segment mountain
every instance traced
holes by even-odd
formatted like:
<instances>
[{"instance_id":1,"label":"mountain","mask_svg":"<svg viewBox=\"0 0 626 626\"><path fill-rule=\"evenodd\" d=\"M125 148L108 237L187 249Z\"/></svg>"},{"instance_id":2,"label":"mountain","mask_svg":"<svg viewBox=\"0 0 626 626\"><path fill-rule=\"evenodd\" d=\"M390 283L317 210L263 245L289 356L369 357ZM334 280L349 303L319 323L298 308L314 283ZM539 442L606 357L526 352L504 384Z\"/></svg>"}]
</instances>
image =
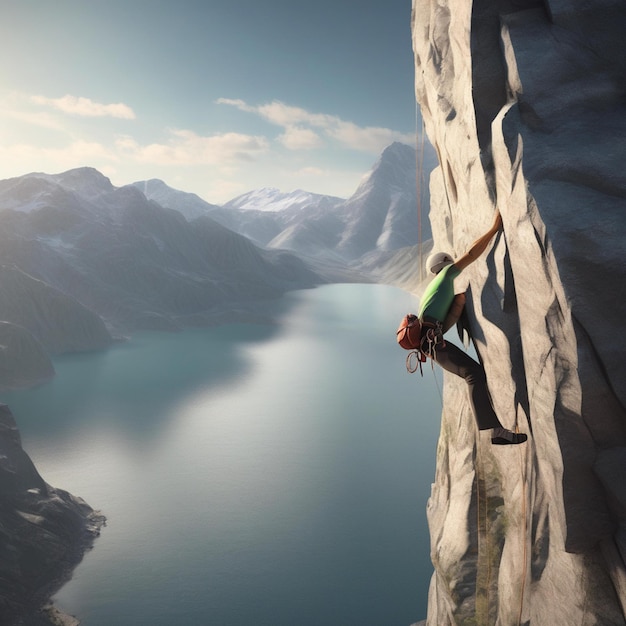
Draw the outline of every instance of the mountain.
<instances>
[{"instance_id":1,"label":"mountain","mask_svg":"<svg viewBox=\"0 0 626 626\"><path fill-rule=\"evenodd\" d=\"M380 158L352 196L342 205L342 219L344 226L337 248L346 258L355 259L374 250L387 252L418 243L417 214L418 203L416 177L417 166L415 150L409 146L396 142L385 149Z\"/></svg>"},{"instance_id":2,"label":"mountain","mask_svg":"<svg viewBox=\"0 0 626 626\"><path fill-rule=\"evenodd\" d=\"M257 189L236 198L219 207L201 201L194 204L195 213L209 216L228 228L249 238L259 245L270 248L289 250L299 255L358 267L358 262L364 255L383 254L408 246L416 245L418 240L417 215L418 200L423 204L425 213L428 203L427 189L418 190L425 197L418 199L416 150L412 147L396 142L385 149L349 200L301 191L284 193L272 188ZM145 189L148 198L159 201L165 206L188 215L192 212L184 208L188 195L169 188L167 194L151 186L152 181L141 181L134 184L140 189ZM428 169L434 165L434 154L427 150L424 167ZM430 229L424 216L423 221L423 239L430 238ZM162 190L163 183L157 187Z\"/></svg>"},{"instance_id":3,"label":"mountain","mask_svg":"<svg viewBox=\"0 0 626 626\"><path fill-rule=\"evenodd\" d=\"M274 188L261 188L239 196L223 205L223 208L229 210L233 209L244 210L280 212L286 210L295 212L304 210L316 212L327 209L331 209L341 203L342 199L337 197L324 195L298 190L291 192L283 192Z\"/></svg>"},{"instance_id":4,"label":"mountain","mask_svg":"<svg viewBox=\"0 0 626 626\"><path fill-rule=\"evenodd\" d=\"M149 199L157 201L165 207L178 211L190 219L200 216L209 216L227 228L248 238L259 246L288 249L300 254L315 256L324 252L329 244L327 240L316 245L305 237L301 247L284 242L284 230L292 230L301 222L312 223L329 213L344 201L339 198L306 192L301 190L285 193L273 188L264 188L252 191L237 197L221 206L212 205L193 195L169 187L161 181L140 181L133 184L138 188L144 191ZM305 225L304 230L311 227Z\"/></svg>"},{"instance_id":5,"label":"mountain","mask_svg":"<svg viewBox=\"0 0 626 626\"><path fill-rule=\"evenodd\" d=\"M211 323L228 312L248 308L255 300L277 297L289 289L310 287L324 281L298 258L283 251L263 250L204 215L189 223L180 212L165 208L145 196L136 186L114 187L106 177L91 168L82 168L56 175L34 173L0 182L0 264L6 265L0 276L0 315L32 321L31 329L48 327L39 339L53 351L64 351L89 347L84 331L89 317L94 341L106 342L101 326L94 316L102 318L111 332L123 333L137 329L175 329L191 324ZM40 313L46 306L50 311L45 321ZM67 322L67 332L62 330L63 319Z\"/></svg>"},{"instance_id":6,"label":"mountain","mask_svg":"<svg viewBox=\"0 0 626 626\"><path fill-rule=\"evenodd\" d=\"M626 340L624 336L626 268L626 177L623 166L626 155L626 41L626 3L613 1L567 2L468 2L425 0L413 14L416 90L429 137L443 161L431 176L431 219L436 247L460 255L490 226L496 207L502 212L503 230L487 253L469 267L468 314L475 346L485 369L495 409L504 425L529 434L528 442L515 448L491 445L488 432L476 432L464 382L453 376L446 377L435 478L427 508L434 572L428 600L427 625L480 624L582 624L623 625L626 621Z\"/></svg>"},{"instance_id":7,"label":"mountain","mask_svg":"<svg viewBox=\"0 0 626 626\"><path fill-rule=\"evenodd\" d=\"M30 332L20 325L0 320L0 391L5 391L30 387L48 381L54 376L55 370L49 355L42 345Z\"/></svg>"},{"instance_id":8,"label":"mountain","mask_svg":"<svg viewBox=\"0 0 626 626\"><path fill-rule=\"evenodd\" d=\"M102 349L112 344L113 340L102 319L77 301L40 280L35 279L13 265L0 265L0 345L0 390L28 387L46 381L54 375L54 370L49 354L88 351Z\"/></svg>"},{"instance_id":9,"label":"mountain","mask_svg":"<svg viewBox=\"0 0 626 626\"><path fill-rule=\"evenodd\" d=\"M135 182L133 185L139 189L144 195L147 198L154 201L164 207L174 209L183 214L187 220L206 215L212 210L218 209L219 207L206 202L196 194L175 190L159 179L150 179L150 180Z\"/></svg>"},{"instance_id":10,"label":"mountain","mask_svg":"<svg viewBox=\"0 0 626 626\"><path fill-rule=\"evenodd\" d=\"M28 275L15 266L0 265L0 320L18 325L29 332L47 351L53 354L97 350L109 346L114 341L101 318L74 299L47 284Z\"/></svg>"}]
</instances>

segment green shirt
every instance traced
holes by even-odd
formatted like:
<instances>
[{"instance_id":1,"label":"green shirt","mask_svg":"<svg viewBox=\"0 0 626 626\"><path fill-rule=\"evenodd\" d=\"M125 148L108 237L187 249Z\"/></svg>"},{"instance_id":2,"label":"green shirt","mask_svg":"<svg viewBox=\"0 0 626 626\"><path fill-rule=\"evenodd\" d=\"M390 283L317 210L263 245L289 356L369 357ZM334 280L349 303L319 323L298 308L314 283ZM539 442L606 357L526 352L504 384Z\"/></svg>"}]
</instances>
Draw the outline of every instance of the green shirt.
<instances>
[{"instance_id":1,"label":"green shirt","mask_svg":"<svg viewBox=\"0 0 626 626\"><path fill-rule=\"evenodd\" d=\"M461 273L454 263L443 268L428 285L421 300L419 314L420 319L426 317L435 319L441 322L445 320L455 296L454 287L454 279Z\"/></svg>"}]
</instances>

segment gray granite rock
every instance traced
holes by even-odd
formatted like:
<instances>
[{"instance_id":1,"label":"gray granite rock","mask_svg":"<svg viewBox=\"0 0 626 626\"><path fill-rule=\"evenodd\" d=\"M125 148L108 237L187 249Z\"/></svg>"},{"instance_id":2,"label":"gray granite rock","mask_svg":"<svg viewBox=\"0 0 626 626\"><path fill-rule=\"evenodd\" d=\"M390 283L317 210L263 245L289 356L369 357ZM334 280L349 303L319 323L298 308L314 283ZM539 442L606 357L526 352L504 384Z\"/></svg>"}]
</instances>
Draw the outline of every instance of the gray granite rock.
<instances>
[{"instance_id":1,"label":"gray granite rock","mask_svg":"<svg viewBox=\"0 0 626 626\"><path fill-rule=\"evenodd\" d=\"M626 148L625 59L626 5L622 2L414 0L413 36L416 70L416 95L440 164L431 177L431 219L435 247L460 255L489 226L496 206L503 213L504 231L486 254L466 271L469 286L468 309L474 342L485 366L496 410L505 426L530 433L529 443L515 448L492 449L487 434L475 431L464 390L457 380L447 379L435 481L428 507L434 572L429 597L428 625L466 624L625 624L626 584L623 488L615 483L623 480L626 437L626 385L623 328L626 276L626 176L623 165Z\"/></svg>"}]
</instances>

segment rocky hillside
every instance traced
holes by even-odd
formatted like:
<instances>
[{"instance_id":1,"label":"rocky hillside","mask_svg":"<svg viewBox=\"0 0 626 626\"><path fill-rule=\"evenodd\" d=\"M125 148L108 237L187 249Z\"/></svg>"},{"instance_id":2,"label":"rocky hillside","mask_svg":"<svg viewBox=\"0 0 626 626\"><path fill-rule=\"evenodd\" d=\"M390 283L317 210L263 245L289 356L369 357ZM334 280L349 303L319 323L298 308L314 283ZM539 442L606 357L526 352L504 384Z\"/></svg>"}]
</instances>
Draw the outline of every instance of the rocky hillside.
<instances>
[{"instance_id":1,"label":"rocky hillside","mask_svg":"<svg viewBox=\"0 0 626 626\"><path fill-rule=\"evenodd\" d=\"M290 289L311 287L321 279L296 257L285 253L261 250L246 239L205 216L198 218L192 226L179 212L170 210L150 200L135 186L115 188L106 177L91 168L81 168L57 175L33 174L0 182L0 262L13 265L23 272L73 299L105 320L109 328L123 332L136 329L172 329L191 324L209 323L215 317L259 299L275 297Z\"/></svg>"},{"instance_id":2,"label":"rocky hillside","mask_svg":"<svg viewBox=\"0 0 626 626\"><path fill-rule=\"evenodd\" d=\"M413 28L417 97L440 162L431 179L431 215L435 246L458 255L489 226L496 206L502 213L505 229L487 256L469 268L470 290L468 305L475 344L484 364L497 411L504 425L530 433L528 444L515 448L491 446L487 435L476 432L462 384L447 378L435 481L428 507L434 572L429 597L427 625L488 624L584 624L621 625L626 623L626 430L626 392L623 329L626 276L626 176L623 165L626 148L626 43L626 4L612 0L572 1L413 0Z\"/></svg>"},{"instance_id":3,"label":"rocky hillside","mask_svg":"<svg viewBox=\"0 0 626 626\"><path fill-rule=\"evenodd\" d=\"M55 610L47 606L50 598L71 576L72 572L92 545L105 519L79 498L47 484L37 471L31 460L22 448L20 436L10 411L5 405L0 405L0 532L2 556L0 563L0 622L5 626L43 626L61 623Z\"/></svg>"}]
</instances>

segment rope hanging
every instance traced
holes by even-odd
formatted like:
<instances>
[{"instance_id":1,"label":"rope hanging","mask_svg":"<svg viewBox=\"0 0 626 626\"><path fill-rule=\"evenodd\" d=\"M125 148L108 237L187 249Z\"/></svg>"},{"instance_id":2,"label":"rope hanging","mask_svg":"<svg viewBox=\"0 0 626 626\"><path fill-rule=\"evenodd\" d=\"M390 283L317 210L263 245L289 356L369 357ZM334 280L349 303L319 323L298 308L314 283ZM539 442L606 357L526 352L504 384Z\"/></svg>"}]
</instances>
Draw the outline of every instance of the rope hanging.
<instances>
[{"instance_id":1,"label":"rope hanging","mask_svg":"<svg viewBox=\"0 0 626 626\"><path fill-rule=\"evenodd\" d=\"M416 188L417 210L418 232L418 252L419 274L419 281L423 281L423 269L424 265L423 254L422 212L422 203L425 186L424 171L425 130L423 118L420 113L419 106L416 99L415 106L415 129L416 151Z\"/></svg>"}]
</instances>

